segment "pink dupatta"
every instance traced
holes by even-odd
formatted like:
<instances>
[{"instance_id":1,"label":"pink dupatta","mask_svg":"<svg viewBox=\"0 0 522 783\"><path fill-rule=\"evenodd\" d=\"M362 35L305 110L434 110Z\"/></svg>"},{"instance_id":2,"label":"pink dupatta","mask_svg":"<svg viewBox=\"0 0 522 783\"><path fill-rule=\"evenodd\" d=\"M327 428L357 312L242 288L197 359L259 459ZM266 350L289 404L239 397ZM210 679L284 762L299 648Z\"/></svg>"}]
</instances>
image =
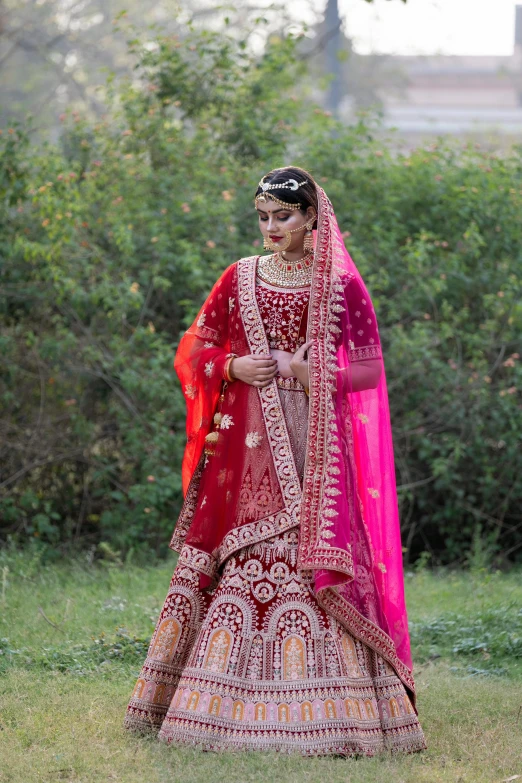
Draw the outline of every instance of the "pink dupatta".
<instances>
[{"instance_id":1,"label":"pink dupatta","mask_svg":"<svg viewBox=\"0 0 522 783\"><path fill-rule=\"evenodd\" d=\"M348 305L348 286L357 285L364 306L371 301L361 277L344 244L331 203L323 190L318 187L319 211L308 325L308 338L315 341L309 352L310 397L308 443L300 517L301 532L299 561L301 567L314 569L317 596L325 608L392 663L412 693L414 687L404 591L401 543L387 387L383 368L377 388L356 392L351 390L351 362L369 359L382 361L380 349L369 346L355 349L352 338L356 323L353 304Z\"/></svg>"}]
</instances>

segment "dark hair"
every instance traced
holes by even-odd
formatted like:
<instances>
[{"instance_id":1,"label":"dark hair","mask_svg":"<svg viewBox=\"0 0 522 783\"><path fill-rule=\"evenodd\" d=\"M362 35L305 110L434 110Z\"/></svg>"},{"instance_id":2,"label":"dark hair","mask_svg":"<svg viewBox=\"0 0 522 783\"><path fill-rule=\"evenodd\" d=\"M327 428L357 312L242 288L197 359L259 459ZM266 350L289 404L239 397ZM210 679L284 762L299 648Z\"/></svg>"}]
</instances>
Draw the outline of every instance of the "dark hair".
<instances>
[{"instance_id":1,"label":"dark hair","mask_svg":"<svg viewBox=\"0 0 522 783\"><path fill-rule=\"evenodd\" d=\"M282 200L292 204L301 203L300 211L305 214L308 207L313 207L318 215L318 201L316 183L310 174L304 169L297 167L290 166L272 170L262 178L262 183L281 184L293 179L299 183L304 182L296 191L289 188L280 188L274 189L273 194ZM263 192L260 184L256 191L256 197ZM269 189L266 193L268 198L272 192Z\"/></svg>"}]
</instances>

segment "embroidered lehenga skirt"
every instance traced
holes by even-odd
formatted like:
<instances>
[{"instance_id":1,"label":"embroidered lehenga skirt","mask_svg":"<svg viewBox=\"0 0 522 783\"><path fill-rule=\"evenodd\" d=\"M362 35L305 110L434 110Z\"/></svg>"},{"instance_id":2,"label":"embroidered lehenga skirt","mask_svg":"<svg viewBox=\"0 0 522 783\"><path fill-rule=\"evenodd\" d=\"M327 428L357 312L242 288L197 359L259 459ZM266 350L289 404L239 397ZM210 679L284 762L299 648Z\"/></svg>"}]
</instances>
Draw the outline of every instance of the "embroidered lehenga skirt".
<instances>
[{"instance_id":1,"label":"embroidered lehenga skirt","mask_svg":"<svg viewBox=\"0 0 522 783\"><path fill-rule=\"evenodd\" d=\"M125 725L130 729L155 732L162 741L214 751L271 750L308 755L334 754L371 756L384 750L413 752L425 748L424 734L404 686L388 662L351 634L319 606L312 589L312 573L297 570L298 526L280 535L238 551L225 562L217 584L211 591L199 589L199 574L181 561L177 566L142 669L127 710ZM302 389L278 389L298 471L302 478L307 434L307 398Z\"/></svg>"}]
</instances>

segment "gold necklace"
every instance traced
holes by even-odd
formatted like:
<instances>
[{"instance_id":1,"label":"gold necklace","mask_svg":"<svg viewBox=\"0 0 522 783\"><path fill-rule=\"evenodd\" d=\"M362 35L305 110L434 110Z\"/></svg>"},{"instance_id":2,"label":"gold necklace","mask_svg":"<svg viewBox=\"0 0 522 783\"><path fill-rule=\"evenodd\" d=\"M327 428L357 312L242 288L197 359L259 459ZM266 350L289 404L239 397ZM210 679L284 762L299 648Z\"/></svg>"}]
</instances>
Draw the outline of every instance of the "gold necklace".
<instances>
[{"instance_id":1,"label":"gold necklace","mask_svg":"<svg viewBox=\"0 0 522 783\"><path fill-rule=\"evenodd\" d=\"M311 281L313 261L313 252L309 252L299 259L292 261L285 259L281 253L275 253L272 255L259 257L257 271L260 278L264 281L270 284L282 287L302 287L310 285Z\"/></svg>"}]
</instances>

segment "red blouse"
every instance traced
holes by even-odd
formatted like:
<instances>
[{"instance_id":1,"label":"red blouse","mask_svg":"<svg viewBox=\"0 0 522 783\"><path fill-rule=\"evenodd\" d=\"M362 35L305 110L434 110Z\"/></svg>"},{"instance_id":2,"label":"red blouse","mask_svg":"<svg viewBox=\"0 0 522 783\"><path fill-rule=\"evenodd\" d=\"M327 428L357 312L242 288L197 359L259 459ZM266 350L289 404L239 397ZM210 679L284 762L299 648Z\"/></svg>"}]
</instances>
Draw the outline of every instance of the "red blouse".
<instances>
[{"instance_id":1,"label":"red blouse","mask_svg":"<svg viewBox=\"0 0 522 783\"><path fill-rule=\"evenodd\" d=\"M294 353L306 340L309 298L310 288L282 288L269 284L258 278L256 286L257 300L262 320L265 327L270 348L282 350ZM351 317L350 342L350 361L360 361L381 356L380 343L375 314L371 302L366 300L355 279L348 283L348 301Z\"/></svg>"},{"instance_id":2,"label":"red blouse","mask_svg":"<svg viewBox=\"0 0 522 783\"><path fill-rule=\"evenodd\" d=\"M301 288L280 288L258 279L256 289L257 300L261 316L268 339L269 347L293 353L306 341L306 334L309 298L310 291L309 287Z\"/></svg>"}]
</instances>

